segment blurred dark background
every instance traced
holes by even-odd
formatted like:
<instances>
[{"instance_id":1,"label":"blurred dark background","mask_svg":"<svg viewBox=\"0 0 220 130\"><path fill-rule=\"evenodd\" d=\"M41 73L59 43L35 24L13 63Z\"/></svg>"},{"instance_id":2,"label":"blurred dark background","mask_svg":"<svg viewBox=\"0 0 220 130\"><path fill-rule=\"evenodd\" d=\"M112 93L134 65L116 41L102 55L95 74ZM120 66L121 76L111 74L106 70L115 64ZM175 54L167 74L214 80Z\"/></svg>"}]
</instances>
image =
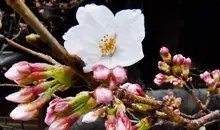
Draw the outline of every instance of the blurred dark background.
<instances>
[{"instance_id":1,"label":"blurred dark background","mask_svg":"<svg viewBox=\"0 0 220 130\"><path fill-rule=\"evenodd\" d=\"M77 23L75 15L78 6L82 6L88 3L104 4L108 7L115 13L123 9L134 9L138 8L142 10L145 16L145 20L146 36L143 42L143 46L145 57L138 63L128 68L131 82L138 82L145 86L149 86L155 89L156 87L153 83L154 76L158 73L157 64L158 60L160 60L159 53L160 47L165 46L169 48L172 54L180 53L191 58L193 62L193 66L202 70L220 68L219 54L220 50L219 46L220 42L220 0L206 0L202 1L196 0L79 0L77 4L63 13L60 13L62 9L56 8L44 8L44 14L39 14L38 10L32 0L26 0L27 5L31 8L44 24L49 24L52 20L54 27L51 32L61 43L63 43L62 36L66 30ZM32 62L41 61L12 47L8 47L3 50L6 51L13 51L13 53L5 53L1 52L0 57L0 83L9 82L4 79L3 74L6 70L2 67L9 67L14 63L24 59ZM5 4L4 0L0 0L0 8L6 15L14 12L10 7ZM15 40L21 44L28 46L30 46L24 42L24 36L34 30L28 29L28 31L23 33L22 35ZM3 100L5 96L16 89L9 89L1 88L0 95L0 100ZM4 110L3 115L6 116L13 108ZM9 26L4 28L8 30ZM13 26L17 26L15 22ZM60 19L61 15L63 19Z\"/></svg>"}]
</instances>

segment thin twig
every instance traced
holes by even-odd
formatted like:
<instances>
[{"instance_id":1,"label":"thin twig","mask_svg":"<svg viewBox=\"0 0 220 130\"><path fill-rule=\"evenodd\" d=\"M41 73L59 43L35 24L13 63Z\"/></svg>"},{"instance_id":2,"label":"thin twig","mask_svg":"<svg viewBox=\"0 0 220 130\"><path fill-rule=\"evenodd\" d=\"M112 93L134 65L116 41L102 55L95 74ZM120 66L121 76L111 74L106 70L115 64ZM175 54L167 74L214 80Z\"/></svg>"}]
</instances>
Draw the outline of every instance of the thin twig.
<instances>
[{"instance_id":1,"label":"thin twig","mask_svg":"<svg viewBox=\"0 0 220 130\"><path fill-rule=\"evenodd\" d=\"M216 89L218 82L216 82L213 87L212 89L215 90L213 91L207 91L207 97L205 105L207 107L209 104L211 100L212 95L213 95Z\"/></svg>"},{"instance_id":2,"label":"thin twig","mask_svg":"<svg viewBox=\"0 0 220 130\"><path fill-rule=\"evenodd\" d=\"M208 110L207 108L202 102L195 94L192 89L188 86L186 82L184 82L184 85L187 91L188 92L189 92L199 105L201 109L205 111L210 112L209 108Z\"/></svg>"},{"instance_id":3,"label":"thin twig","mask_svg":"<svg viewBox=\"0 0 220 130\"><path fill-rule=\"evenodd\" d=\"M26 88L30 86L26 86L14 84L0 84L0 87L13 87L22 88Z\"/></svg>"},{"instance_id":4,"label":"thin twig","mask_svg":"<svg viewBox=\"0 0 220 130\"><path fill-rule=\"evenodd\" d=\"M47 61L52 64L60 65L60 63L56 61L51 57L47 55L34 51L23 46L18 44L19 43L13 42L15 41L10 40L2 35L0 35L0 42L6 42L7 44L17 48L31 54Z\"/></svg>"},{"instance_id":5,"label":"thin twig","mask_svg":"<svg viewBox=\"0 0 220 130\"><path fill-rule=\"evenodd\" d=\"M126 112L127 112L134 120L139 121L141 120L135 116L128 108Z\"/></svg>"}]
</instances>

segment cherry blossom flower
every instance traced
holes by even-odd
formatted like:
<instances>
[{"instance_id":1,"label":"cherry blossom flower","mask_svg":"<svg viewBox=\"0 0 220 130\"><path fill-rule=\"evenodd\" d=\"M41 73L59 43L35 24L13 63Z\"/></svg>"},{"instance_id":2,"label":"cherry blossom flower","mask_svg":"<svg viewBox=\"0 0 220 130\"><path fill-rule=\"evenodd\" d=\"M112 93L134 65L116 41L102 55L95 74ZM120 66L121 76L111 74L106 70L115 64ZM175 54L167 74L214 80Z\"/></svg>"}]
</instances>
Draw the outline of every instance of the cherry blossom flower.
<instances>
[{"instance_id":1,"label":"cherry blossom flower","mask_svg":"<svg viewBox=\"0 0 220 130\"><path fill-rule=\"evenodd\" d=\"M142 42L145 36L144 17L140 9L124 10L118 12L114 15L107 7L102 5L89 4L84 7L81 7L77 10L76 17L79 24L70 28L64 35L63 38L65 41L64 46L69 53L78 55L85 63L84 72L88 72L92 71L92 67L98 64L102 64L109 68L113 68L118 65L123 66L129 66L135 63L143 58L144 56L142 49Z\"/></svg>"}]
</instances>

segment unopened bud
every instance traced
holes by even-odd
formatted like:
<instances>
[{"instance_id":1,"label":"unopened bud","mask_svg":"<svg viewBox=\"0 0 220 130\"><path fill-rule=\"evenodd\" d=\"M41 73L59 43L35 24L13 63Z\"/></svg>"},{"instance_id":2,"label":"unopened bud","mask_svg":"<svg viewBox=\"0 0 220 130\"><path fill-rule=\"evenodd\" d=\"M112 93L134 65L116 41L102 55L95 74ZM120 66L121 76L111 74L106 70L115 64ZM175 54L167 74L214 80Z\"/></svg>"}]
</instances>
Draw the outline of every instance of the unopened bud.
<instances>
[{"instance_id":1,"label":"unopened bud","mask_svg":"<svg viewBox=\"0 0 220 130\"><path fill-rule=\"evenodd\" d=\"M160 50L160 54L164 62L166 62L168 65L171 61L171 54L169 53L169 49L165 47L162 47Z\"/></svg>"},{"instance_id":2,"label":"unopened bud","mask_svg":"<svg viewBox=\"0 0 220 130\"><path fill-rule=\"evenodd\" d=\"M217 70L212 71L212 75L215 80L218 81L220 80L220 70L216 69Z\"/></svg>"},{"instance_id":3,"label":"unopened bud","mask_svg":"<svg viewBox=\"0 0 220 130\"><path fill-rule=\"evenodd\" d=\"M170 73L170 69L171 69L169 65L165 62L159 61L158 63L158 67L160 70L165 72L166 73Z\"/></svg>"},{"instance_id":4,"label":"unopened bud","mask_svg":"<svg viewBox=\"0 0 220 130\"><path fill-rule=\"evenodd\" d=\"M168 76L164 74L160 73L156 75L154 81L154 83L158 85L159 86L165 83L167 83L167 78Z\"/></svg>"},{"instance_id":5,"label":"unopened bud","mask_svg":"<svg viewBox=\"0 0 220 130\"><path fill-rule=\"evenodd\" d=\"M173 64L180 65L184 62L185 58L183 55L179 54L175 55L174 54L173 61L172 59Z\"/></svg>"},{"instance_id":6,"label":"unopened bud","mask_svg":"<svg viewBox=\"0 0 220 130\"><path fill-rule=\"evenodd\" d=\"M2 12L0 10L0 30L2 27L2 19L3 15L2 17Z\"/></svg>"}]
</instances>

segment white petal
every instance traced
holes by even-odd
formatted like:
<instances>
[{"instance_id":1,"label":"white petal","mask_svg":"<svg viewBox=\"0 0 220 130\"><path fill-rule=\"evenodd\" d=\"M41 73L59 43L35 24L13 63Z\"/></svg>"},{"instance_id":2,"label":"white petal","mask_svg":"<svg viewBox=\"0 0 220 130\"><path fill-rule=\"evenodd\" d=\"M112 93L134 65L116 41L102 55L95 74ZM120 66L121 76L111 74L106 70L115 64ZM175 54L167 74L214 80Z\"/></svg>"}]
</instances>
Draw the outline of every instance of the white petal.
<instances>
[{"instance_id":1,"label":"white petal","mask_svg":"<svg viewBox=\"0 0 220 130\"><path fill-rule=\"evenodd\" d=\"M112 57L111 62L112 66L115 65L115 66L119 65L125 67L125 66L129 66L134 64L140 60L144 57L142 46L142 43L135 40L133 38L126 35L126 32L121 32L118 36L118 37L116 41L116 45L117 49ZM125 29L124 31L126 31Z\"/></svg>"},{"instance_id":2,"label":"white petal","mask_svg":"<svg viewBox=\"0 0 220 130\"><path fill-rule=\"evenodd\" d=\"M87 64L83 69L85 73L92 71L92 68L97 65L103 65L110 69L115 67L117 65L113 64L112 65L111 59L112 61L112 57L104 56L106 57L102 57L97 61L93 63Z\"/></svg>"},{"instance_id":3,"label":"white petal","mask_svg":"<svg viewBox=\"0 0 220 130\"><path fill-rule=\"evenodd\" d=\"M116 12L115 19L119 28L122 28L124 30L129 30L125 33L130 33L131 38L132 37L139 42L142 42L145 36L145 31L144 20L144 16L141 11L140 9L135 9L131 10L123 10L117 13Z\"/></svg>"},{"instance_id":4,"label":"white petal","mask_svg":"<svg viewBox=\"0 0 220 130\"><path fill-rule=\"evenodd\" d=\"M101 52L99 48L99 44L98 44L101 39L103 33L100 32L96 29L90 26L86 25L77 25L79 26L75 26L68 30L68 31L63 37L66 41L64 42L64 46L67 51L71 54L75 54L79 56L85 63L86 64L93 63L99 60L101 56Z\"/></svg>"},{"instance_id":5,"label":"white petal","mask_svg":"<svg viewBox=\"0 0 220 130\"><path fill-rule=\"evenodd\" d=\"M114 16L112 12L105 6L101 5L90 4L83 7L81 7L77 10L76 17L80 25L82 24L86 24L90 25L99 29L109 28L109 27L113 21L114 20Z\"/></svg>"}]
</instances>

